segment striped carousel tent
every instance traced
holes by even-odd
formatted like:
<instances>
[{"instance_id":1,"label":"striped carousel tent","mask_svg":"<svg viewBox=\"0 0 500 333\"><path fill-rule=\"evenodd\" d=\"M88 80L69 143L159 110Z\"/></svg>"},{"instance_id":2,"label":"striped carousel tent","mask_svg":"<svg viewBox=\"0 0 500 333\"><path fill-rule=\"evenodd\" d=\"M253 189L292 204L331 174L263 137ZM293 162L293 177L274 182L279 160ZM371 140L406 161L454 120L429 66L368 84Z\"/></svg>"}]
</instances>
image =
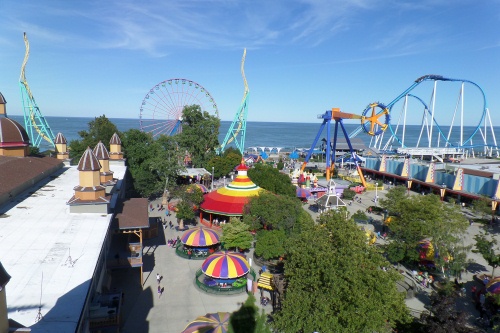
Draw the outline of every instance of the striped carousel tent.
<instances>
[{"instance_id":1,"label":"striped carousel tent","mask_svg":"<svg viewBox=\"0 0 500 333\"><path fill-rule=\"evenodd\" d=\"M243 162L236 169L237 175L233 181L224 187L209 193L204 196L204 200L200 207L201 214L208 213L207 218L211 223L213 216L225 216L229 217L242 215L244 205L248 202L250 197L257 196L262 189L250 180L250 179L247 175L248 168ZM199 220L203 220L202 215Z\"/></svg>"}]
</instances>

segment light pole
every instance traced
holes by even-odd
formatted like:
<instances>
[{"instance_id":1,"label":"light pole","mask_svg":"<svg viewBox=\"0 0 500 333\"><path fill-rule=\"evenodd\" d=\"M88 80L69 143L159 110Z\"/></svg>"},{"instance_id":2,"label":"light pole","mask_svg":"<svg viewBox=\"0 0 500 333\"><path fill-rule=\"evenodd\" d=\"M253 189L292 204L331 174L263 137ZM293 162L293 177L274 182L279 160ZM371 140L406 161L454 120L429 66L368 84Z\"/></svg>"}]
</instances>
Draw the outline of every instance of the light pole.
<instances>
[{"instance_id":1,"label":"light pole","mask_svg":"<svg viewBox=\"0 0 500 333\"><path fill-rule=\"evenodd\" d=\"M498 199L495 195L492 199L492 213L491 224L495 223L494 222L495 217L496 209L498 205L498 201L497 201Z\"/></svg>"},{"instance_id":2,"label":"light pole","mask_svg":"<svg viewBox=\"0 0 500 333\"><path fill-rule=\"evenodd\" d=\"M412 179L410 176L407 181L407 193L409 197L410 193L410 192L412 184Z\"/></svg>"},{"instance_id":3,"label":"light pole","mask_svg":"<svg viewBox=\"0 0 500 333\"><path fill-rule=\"evenodd\" d=\"M212 167L212 176L211 174L212 178L211 187L211 191L213 191L214 176L214 167Z\"/></svg>"},{"instance_id":4,"label":"light pole","mask_svg":"<svg viewBox=\"0 0 500 333\"><path fill-rule=\"evenodd\" d=\"M226 184L226 176L223 176L224 182L224 187Z\"/></svg>"},{"instance_id":5,"label":"light pole","mask_svg":"<svg viewBox=\"0 0 500 333\"><path fill-rule=\"evenodd\" d=\"M444 200L444 198L446 190L446 185L443 183L441 186L440 191L440 195L442 203Z\"/></svg>"},{"instance_id":6,"label":"light pole","mask_svg":"<svg viewBox=\"0 0 500 333\"><path fill-rule=\"evenodd\" d=\"M379 183L377 182L376 181L375 186L376 193L374 203L375 201L376 206L378 206L378 187Z\"/></svg>"}]
</instances>

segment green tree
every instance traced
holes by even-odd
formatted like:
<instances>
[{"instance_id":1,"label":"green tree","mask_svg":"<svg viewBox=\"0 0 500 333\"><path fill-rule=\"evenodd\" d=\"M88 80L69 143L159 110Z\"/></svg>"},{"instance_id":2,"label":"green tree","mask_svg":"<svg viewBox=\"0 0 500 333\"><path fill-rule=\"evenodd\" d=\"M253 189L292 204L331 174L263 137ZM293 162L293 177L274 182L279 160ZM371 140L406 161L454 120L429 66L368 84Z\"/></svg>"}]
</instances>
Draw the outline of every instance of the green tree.
<instances>
[{"instance_id":1,"label":"green tree","mask_svg":"<svg viewBox=\"0 0 500 333\"><path fill-rule=\"evenodd\" d=\"M263 192L258 196L252 197L244 208L243 215L243 221L250 226L250 230L271 229L284 230L287 236L295 232L300 232L302 225L306 223L313 223L312 217L304 210L300 201L295 198L278 195L268 192Z\"/></svg>"},{"instance_id":2,"label":"green tree","mask_svg":"<svg viewBox=\"0 0 500 333\"><path fill-rule=\"evenodd\" d=\"M269 165L263 164L255 164L253 168L249 169L248 174L249 178L257 185L273 193L289 197L296 197L296 187L292 185L291 178L287 175L282 173L277 169Z\"/></svg>"},{"instance_id":3,"label":"green tree","mask_svg":"<svg viewBox=\"0 0 500 333\"><path fill-rule=\"evenodd\" d=\"M189 106L185 106L183 110L182 130L183 131L176 136L182 151L186 151L190 154L193 165L197 167L205 167L207 162L213 157L215 156L216 149L219 145L218 138L220 123L219 118L210 114L206 111L202 110L199 105L193 105Z\"/></svg>"},{"instance_id":4,"label":"green tree","mask_svg":"<svg viewBox=\"0 0 500 333\"><path fill-rule=\"evenodd\" d=\"M379 200L380 206L387 210L391 214L397 211L399 203L403 200L408 199L407 192L407 188L403 186L395 186L387 191L385 198Z\"/></svg>"},{"instance_id":5,"label":"green tree","mask_svg":"<svg viewBox=\"0 0 500 333\"><path fill-rule=\"evenodd\" d=\"M136 129L132 129L123 133L122 138L122 142L129 171L132 177L134 189L140 196L149 197L162 193L166 183L167 178L171 179L171 184L174 184L179 172L184 169L182 165L179 161L182 160L182 154L178 149L173 137L161 135L155 140L151 134L140 131Z\"/></svg>"},{"instance_id":6,"label":"green tree","mask_svg":"<svg viewBox=\"0 0 500 333\"><path fill-rule=\"evenodd\" d=\"M287 238L284 230L260 230L257 234L257 239L255 249L255 254L260 257L262 257L267 260L277 258L284 255L286 251L285 249L285 245Z\"/></svg>"},{"instance_id":7,"label":"green tree","mask_svg":"<svg viewBox=\"0 0 500 333\"><path fill-rule=\"evenodd\" d=\"M352 220L348 220L340 213L332 211L320 215L317 225L311 225L291 238L287 244L288 248L284 271L287 287L281 310L274 316L274 328L278 331L284 333L309 332L388 332L399 322L406 322L410 320L404 301L404 295L396 290L396 281L401 279L400 274L393 270L385 271L380 268L389 266L385 259L374 248L367 245L365 236Z\"/></svg>"},{"instance_id":8,"label":"green tree","mask_svg":"<svg viewBox=\"0 0 500 333\"><path fill-rule=\"evenodd\" d=\"M233 171L235 167L241 163L242 157L239 151L231 147L225 150L223 155L219 156L214 156L207 164L207 169L210 170L214 167L214 176L218 178L229 175Z\"/></svg>"},{"instance_id":9,"label":"green tree","mask_svg":"<svg viewBox=\"0 0 500 333\"><path fill-rule=\"evenodd\" d=\"M177 208L176 215L177 221L179 225L179 229L184 229L184 220L191 220L195 218L195 210L203 200L203 194L201 190L197 187L186 185L184 185L179 187L172 190L172 196L180 200L176 207Z\"/></svg>"},{"instance_id":10,"label":"green tree","mask_svg":"<svg viewBox=\"0 0 500 333\"><path fill-rule=\"evenodd\" d=\"M242 222L237 218L231 218L230 222L222 225L222 232L221 241L226 249L234 248L238 248L244 250L250 249L253 237L249 230L249 226Z\"/></svg>"},{"instance_id":11,"label":"green tree","mask_svg":"<svg viewBox=\"0 0 500 333\"><path fill-rule=\"evenodd\" d=\"M487 197L483 196L479 199L477 199L472 202L472 208L475 213L481 215L483 219L489 217L492 213L491 205L490 201Z\"/></svg>"},{"instance_id":12,"label":"green tree","mask_svg":"<svg viewBox=\"0 0 500 333\"><path fill-rule=\"evenodd\" d=\"M475 246L474 253L478 253L482 255L485 260L492 268L492 276L495 276L495 270L500 264L500 254L495 253L495 248L497 244L497 239L493 237L490 237L486 234L479 234L474 237L476 241Z\"/></svg>"},{"instance_id":13,"label":"green tree","mask_svg":"<svg viewBox=\"0 0 500 333\"><path fill-rule=\"evenodd\" d=\"M420 241L427 239L431 240L434 249L441 255L435 260L437 264L448 267L450 255L455 254L458 258L460 255L460 249L464 250L462 236L468 227L468 223L464 216L452 206L445 203L441 202L439 197L435 195L427 195L425 196L413 196L401 198L396 204L389 206L391 211L398 216L393 218L390 224L390 228L393 234L392 240L387 246L388 258L393 261L400 262L414 262L419 260L419 254L417 250ZM455 264L454 269L457 270L456 265L458 261Z\"/></svg>"},{"instance_id":14,"label":"green tree","mask_svg":"<svg viewBox=\"0 0 500 333\"><path fill-rule=\"evenodd\" d=\"M88 131L79 131L80 140L72 140L69 145L70 156L77 164L84 151L89 147L94 148L100 140L109 148L109 142L114 133L117 133L121 136L115 124L110 121L105 115L101 115L103 116L97 117L88 123Z\"/></svg>"},{"instance_id":15,"label":"green tree","mask_svg":"<svg viewBox=\"0 0 500 333\"><path fill-rule=\"evenodd\" d=\"M230 318L230 322L228 332L231 333L271 333L270 329L266 322L267 317L263 310L259 313L259 309L256 305L256 300L254 295L248 294L247 300L243 303L239 309L231 314Z\"/></svg>"}]
</instances>

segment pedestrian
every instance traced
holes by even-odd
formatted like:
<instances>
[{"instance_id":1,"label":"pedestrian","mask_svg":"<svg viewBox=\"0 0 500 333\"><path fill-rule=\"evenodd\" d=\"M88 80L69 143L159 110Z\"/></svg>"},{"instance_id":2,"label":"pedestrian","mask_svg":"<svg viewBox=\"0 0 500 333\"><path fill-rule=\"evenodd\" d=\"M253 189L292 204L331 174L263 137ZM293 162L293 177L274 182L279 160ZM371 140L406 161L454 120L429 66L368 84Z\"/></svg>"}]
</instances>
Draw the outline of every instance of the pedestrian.
<instances>
[{"instance_id":1,"label":"pedestrian","mask_svg":"<svg viewBox=\"0 0 500 333\"><path fill-rule=\"evenodd\" d=\"M158 292L157 290L158 296L158 298L160 298L162 294L162 289L160 285L158 285L158 290L157 288Z\"/></svg>"},{"instance_id":2,"label":"pedestrian","mask_svg":"<svg viewBox=\"0 0 500 333\"><path fill-rule=\"evenodd\" d=\"M187 253L188 253L188 259L191 259L192 255L192 251L190 248Z\"/></svg>"},{"instance_id":3,"label":"pedestrian","mask_svg":"<svg viewBox=\"0 0 500 333\"><path fill-rule=\"evenodd\" d=\"M157 272L156 277L156 278L159 285L161 281L161 277Z\"/></svg>"}]
</instances>

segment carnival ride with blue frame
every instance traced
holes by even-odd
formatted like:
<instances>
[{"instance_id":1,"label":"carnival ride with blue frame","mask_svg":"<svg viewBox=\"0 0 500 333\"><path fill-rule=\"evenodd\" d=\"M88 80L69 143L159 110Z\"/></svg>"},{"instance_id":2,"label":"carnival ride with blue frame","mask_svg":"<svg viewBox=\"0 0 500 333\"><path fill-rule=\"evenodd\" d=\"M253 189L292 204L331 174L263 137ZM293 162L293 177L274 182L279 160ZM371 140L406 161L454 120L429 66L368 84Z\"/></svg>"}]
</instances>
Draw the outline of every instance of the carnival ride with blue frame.
<instances>
[{"instance_id":1,"label":"carnival ride with blue frame","mask_svg":"<svg viewBox=\"0 0 500 333\"><path fill-rule=\"evenodd\" d=\"M221 145L217 150L218 154L222 153L228 144L229 144L233 141L240 153L243 154L245 147L246 127L246 123L248 111L248 107L249 89L244 70L244 65L246 57L246 49L244 49L243 56L241 62L241 74L243 79L244 85L244 93L242 101L240 106L234 117L233 121L230 126L224 140Z\"/></svg>"},{"instance_id":2,"label":"carnival ride with blue frame","mask_svg":"<svg viewBox=\"0 0 500 333\"><path fill-rule=\"evenodd\" d=\"M302 165L301 170L303 172L312 154L325 127L326 127L326 178L328 182L335 166L335 154L337 142L339 124L341 128L349 148L351 156L354 161L358 160L356 153L353 148L347 132L343 122L344 119L361 119L361 125L367 134L374 136L382 134L387 128L389 124L389 109L380 103L371 103L364 111L362 115L342 112L339 108L332 108L332 110L328 110L322 115L318 115L318 119L324 119L310 149ZM367 186L359 163L355 164L362 183L365 188ZM335 126L333 140L332 144L330 126L333 119L335 122ZM377 112L377 108L382 109Z\"/></svg>"},{"instance_id":3,"label":"carnival ride with blue frame","mask_svg":"<svg viewBox=\"0 0 500 333\"><path fill-rule=\"evenodd\" d=\"M47 121L41 112L32 94L25 75L25 69L29 56L30 47L29 46L29 42L26 33L24 33L24 39L26 50L24 59L21 68L21 72L19 82L23 107L24 121L25 128L29 137L31 145L39 148L44 139L50 144L52 148L55 147L55 137Z\"/></svg>"},{"instance_id":4,"label":"carnival ride with blue frame","mask_svg":"<svg viewBox=\"0 0 500 333\"><path fill-rule=\"evenodd\" d=\"M396 124L389 124L388 128L390 133L389 137L384 143L384 134L372 137L370 147L376 148L382 151L390 151L395 144L400 146L399 152L416 154L418 149L439 148L444 154L449 153L463 152L468 149L474 154L473 148L483 148L486 155L492 156L494 151L498 154L498 148L485 93L479 85L469 80L448 78L438 75L425 75L415 80L413 84L405 90L386 106L389 110L392 120L394 120L395 111L394 107L401 101L402 107ZM437 82L452 83L459 83L460 87L458 97L451 118L451 125L446 128L438 123L439 116L436 104L443 105L442 101L437 101ZM414 111L410 101L416 101L418 108L423 107L421 130L415 147L409 147L405 138L405 134L407 115ZM464 125L471 122L464 117L466 107L464 106L465 90L466 85L474 87L472 94L475 101L472 114L479 115L479 120L468 133ZM417 87L426 82L432 82L433 86L429 103L424 102L422 98L413 92ZM363 131L368 130L362 125L348 135L351 139ZM477 134L480 134L480 139L474 143L473 140ZM458 117L460 126L453 126ZM427 139L427 147L422 147ZM451 108L443 108L448 112ZM434 127L437 131L433 132Z\"/></svg>"}]
</instances>

